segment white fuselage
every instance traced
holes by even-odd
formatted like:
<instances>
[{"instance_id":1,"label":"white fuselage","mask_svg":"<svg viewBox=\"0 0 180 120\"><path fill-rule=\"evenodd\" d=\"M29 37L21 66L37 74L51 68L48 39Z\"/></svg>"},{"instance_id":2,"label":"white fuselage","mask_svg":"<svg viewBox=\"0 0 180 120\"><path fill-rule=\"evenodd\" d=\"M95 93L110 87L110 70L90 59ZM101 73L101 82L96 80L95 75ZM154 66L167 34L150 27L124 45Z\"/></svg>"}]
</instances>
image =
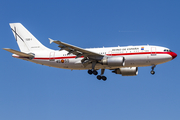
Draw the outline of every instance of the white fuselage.
<instances>
[{"instance_id":1,"label":"white fuselage","mask_svg":"<svg viewBox=\"0 0 180 120\"><path fill-rule=\"evenodd\" d=\"M125 64L123 67L136 67L149 66L161 64L169 61L173 59L172 54L168 48L157 46L144 45L140 46L136 46L118 47L97 48L85 49L96 53L98 53L107 56L121 56L125 58ZM48 66L60 68L69 69L74 70L72 69L80 70L87 69L91 69L92 67L92 65L90 65L84 66L81 61L84 57L76 58L76 56L72 54L69 54L68 56L68 52L64 50L60 51L54 50L48 50L46 51L37 51L34 53L35 55L34 59L31 60L27 59L26 60L39 64L45 65ZM95 67L95 69L113 69L118 67L122 67L123 66L111 66L99 64L98 63ZM26 58L21 58L24 59Z\"/></svg>"},{"instance_id":2,"label":"white fuselage","mask_svg":"<svg viewBox=\"0 0 180 120\"><path fill-rule=\"evenodd\" d=\"M56 43L61 50L53 50L48 48L39 42L39 40L34 37L21 23L10 23L10 26L19 47L20 51L8 48L2 48L9 52L13 53L13 57L14 57L32 62L43 65L59 68L75 70L83 70L88 69L88 74L93 75L91 74L97 75L97 79L106 81L107 77L103 75L106 68L107 69L112 70L112 73L119 74L123 76L134 76L138 74L138 67L148 66L152 66L151 74L154 75L155 73L154 69L156 65L164 63L169 61L175 58L178 55L169 49L164 47L157 46L143 45L140 46L112 47L95 48L85 49L57 40L50 39L49 37L50 43ZM101 69L100 75L98 75L97 69Z\"/></svg>"}]
</instances>

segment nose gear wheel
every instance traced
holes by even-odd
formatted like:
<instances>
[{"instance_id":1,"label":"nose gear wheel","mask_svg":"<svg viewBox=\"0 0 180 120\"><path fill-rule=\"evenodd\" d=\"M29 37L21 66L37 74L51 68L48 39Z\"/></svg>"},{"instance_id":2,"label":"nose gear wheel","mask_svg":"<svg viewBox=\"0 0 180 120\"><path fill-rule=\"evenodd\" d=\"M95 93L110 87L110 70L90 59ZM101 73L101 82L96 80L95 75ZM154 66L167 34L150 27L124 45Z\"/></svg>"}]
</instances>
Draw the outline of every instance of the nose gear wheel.
<instances>
[{"instance_id":1,"label":"nose gear wheel","mask_svg":"<svg viewBox=\"0 0 180 120\"><path fill-rule=\"evenodd\" d=\"M156 65L154 65L150 68L152 69L150 73L153 75L155 74L154 67L155 69Z\"/></svg>"}]
</instances>

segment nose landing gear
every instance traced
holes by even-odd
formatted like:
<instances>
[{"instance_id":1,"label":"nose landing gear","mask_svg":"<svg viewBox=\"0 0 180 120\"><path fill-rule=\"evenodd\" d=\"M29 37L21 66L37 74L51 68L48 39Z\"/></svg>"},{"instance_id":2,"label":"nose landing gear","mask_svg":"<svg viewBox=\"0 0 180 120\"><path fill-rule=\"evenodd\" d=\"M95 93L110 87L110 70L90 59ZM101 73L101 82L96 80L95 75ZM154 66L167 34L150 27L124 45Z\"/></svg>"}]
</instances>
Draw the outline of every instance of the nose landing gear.
<instances>
[{"instance_id":1,"label":"nose landing gear","mask_svg":"<svg viewBox=\"0 0 180 120\"><path fill-rule=\"evenodd\" d=\"M153 71L149 72L153 75L155 74L155 71Z\"/></svg>"},{"instance_id":2,"label":"nose landing gear","mask_svg":"<svg viewBox=\"0 0 180 120\"><path fill-rule=\"evenodd\" d=\"M155 69L156 65L154 65L150 68L152 69L150 73L153 75L155 74L154 67Z\"/></svg>"}]
</instances>

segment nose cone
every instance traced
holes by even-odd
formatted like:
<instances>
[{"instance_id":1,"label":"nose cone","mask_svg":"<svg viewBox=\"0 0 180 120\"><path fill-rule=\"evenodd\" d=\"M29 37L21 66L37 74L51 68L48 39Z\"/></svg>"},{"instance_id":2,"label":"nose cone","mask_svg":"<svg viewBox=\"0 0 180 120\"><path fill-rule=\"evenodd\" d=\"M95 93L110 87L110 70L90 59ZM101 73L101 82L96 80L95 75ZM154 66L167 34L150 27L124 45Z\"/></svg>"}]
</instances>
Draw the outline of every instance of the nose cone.
<instances>
[{"instance_id":1,"label":"nose cone","mask_svg":"<svg viewBox=\"0 0 180 120\"><path fill-rule=\"evenodd\" d=\"M177 56L177 54L173 52L171 52L172 59L176 58Z\"/></svg>"}]
</instances>

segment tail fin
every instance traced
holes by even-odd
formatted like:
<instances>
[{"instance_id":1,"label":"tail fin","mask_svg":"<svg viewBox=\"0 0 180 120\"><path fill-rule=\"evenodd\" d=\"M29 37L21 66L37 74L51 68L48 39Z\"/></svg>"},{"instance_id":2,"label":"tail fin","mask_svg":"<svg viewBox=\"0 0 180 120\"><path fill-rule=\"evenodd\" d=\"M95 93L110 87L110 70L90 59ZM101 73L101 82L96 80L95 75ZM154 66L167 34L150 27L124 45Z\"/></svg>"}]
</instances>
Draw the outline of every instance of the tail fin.
<instances>
[{"instance_id":1,"label":"tail fin","mask_svg":"<svg viewBox=\"0 0 180 120\"><path fill-rule=\"evenodd\" d=\"M26 28L20 23L10 23L10 26L17 42L21 52L39 51L40 50L49 50L49 49L40 43Z\"/></svg>"}]
</instances>

